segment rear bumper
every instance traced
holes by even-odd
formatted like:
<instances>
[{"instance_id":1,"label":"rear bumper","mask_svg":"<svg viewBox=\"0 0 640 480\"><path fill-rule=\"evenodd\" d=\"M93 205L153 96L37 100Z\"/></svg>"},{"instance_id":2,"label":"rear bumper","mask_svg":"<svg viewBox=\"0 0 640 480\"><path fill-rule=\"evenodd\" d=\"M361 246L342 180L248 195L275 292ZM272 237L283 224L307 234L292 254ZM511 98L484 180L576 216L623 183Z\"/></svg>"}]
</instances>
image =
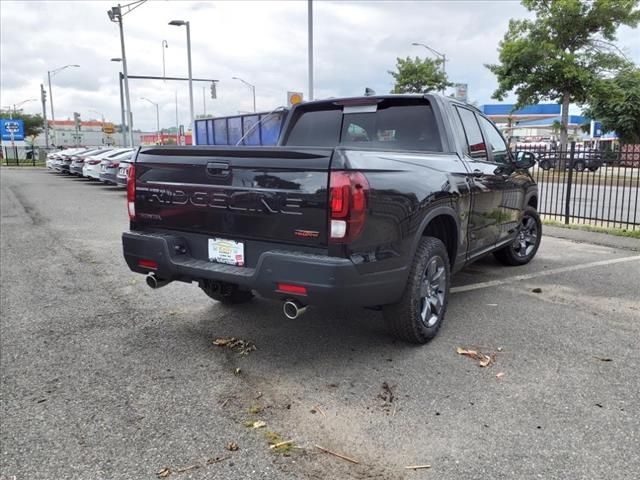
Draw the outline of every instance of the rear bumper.
<instances>
[{"instance_id":1,"label":"rear bumper","mask_svg":"<svg viewBox=\"0 0 640 480\"><path fill-rule=\"evenodd\" d=\"M406 268L361 274L351 260L274 248L261 254L255 268L230 266L193 258L189 253L176 253L179 248L187 245L186 239L178 235L124 232L122 237L125 260L132 271L144 274L152 272L160 279L187 281L211 280L236 284L255 291L264 297L278 299L297 298L302 304L337 306L374 306L397 302L402 295L408 272ZM305 287L308 294L302 295L278 292L277 283L286 283ZM151 260L157 262L158 268L154 270L138 266L138 260Z\"/></svg>"},{"instance_id":2,"label":"rear bumper","mask_svg":"<svg viewBox=\"0 0 640 480\"><path fill-rule=\"evenodd\" d=\"M117 174L112 172L100 172L99 177L100 181L108 183L115 185L117 185Z\"/></svg>"}]
</instances>

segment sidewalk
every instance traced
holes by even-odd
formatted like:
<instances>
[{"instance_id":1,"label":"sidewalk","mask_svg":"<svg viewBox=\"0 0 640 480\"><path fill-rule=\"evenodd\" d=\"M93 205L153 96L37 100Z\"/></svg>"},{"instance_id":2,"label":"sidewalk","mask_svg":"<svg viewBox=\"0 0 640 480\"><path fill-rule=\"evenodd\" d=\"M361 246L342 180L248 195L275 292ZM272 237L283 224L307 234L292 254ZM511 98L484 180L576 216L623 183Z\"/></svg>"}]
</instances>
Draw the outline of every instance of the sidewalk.
<instances>
[{"instance_id":1,"label":"sidewalk","mask_svg":"<svg viewBox=\"0 0 640 480\"><path fill-rule=\"evenodd\" d=\"M558 227L547 225L543 225L543 235L572 240L579 243L589 243L614 248L630 250L636 251L640 251L640 240L635 238L612 235L604 233L580 230Z\"/></svg>"}]
</instances>

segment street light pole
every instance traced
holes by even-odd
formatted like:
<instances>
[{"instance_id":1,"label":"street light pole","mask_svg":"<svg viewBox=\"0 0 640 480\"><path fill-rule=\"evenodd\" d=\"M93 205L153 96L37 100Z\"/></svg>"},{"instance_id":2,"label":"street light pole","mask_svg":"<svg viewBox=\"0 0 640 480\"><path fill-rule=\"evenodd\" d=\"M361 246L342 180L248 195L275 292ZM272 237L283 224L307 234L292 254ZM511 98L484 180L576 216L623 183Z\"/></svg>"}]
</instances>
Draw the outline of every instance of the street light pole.
<instances>
[{"instance_id":1,"label":"street light pole","mask_svg":"<svg viewBox=\"0 0 640 480\"><path fill-rule=\"evenodd\" d=\"M161 136L160 132L159 111L159 104L145 97L141 97L141 100L144 100L149 102L150 103L155 106L156 110L157 135L157 142L158 144L162 144Z\"/></svg>"},{"instance_id":2,"label":"street light pole","mask_svg":"<svg viewBox=\"0 0 640 480\"><path fill-rule=\"evenodd\" d=\"M189 92L190 112L190 128L193 133L194 129L194 109L193 86L192 66L191 53L190 23L189 21L177 20L173 20L169 22L169 25L176 26L186 26L187 42L188 71Z\"/></svg>"},{"instance_id":3,"label":"street light pole","mask_svg":"<svg viewBox=\"0 0 640 480\"><path fill-rule=\"evenodd\" d=\"M312 0L308 0L308 79L309 101L314 99L313 85L314 87L313 68L313 7Z\"/></svg>"},{"instance_id":4,"label":"street light pole","mask_svg":"<svg viewBox=\"0 0 640 480\"><path fill-rule=\"evenodd\" d=\"M165 49L168 48L168 44L167 40L162 40L162 57L163 73L163 77L166 77L165 54Z\"/></svg>"},{"instance_id":5,"label":"street light pole","mask_svg":"<svg viewBox=\"0 0 640 480\"><path fill-rule=\"evenodd\" d=\"M446 55L442 53L439 52L423 43L413 42L412 45L415 46L421 46L425 48L437 56L441 57L442 59L442 69L443 75L446 79ZM442 93L443 94L445 93L445 89L443 86Z\"/></svg>"},{"instance_id":6,"label":"street light pole","mask_svg":"<svg viewBox=\"0 0 640 480\"><path fill-rule=\"evenodd\" d=\"M121 125L122 145L127 148L127 125L125 117L125 111L123 91L123 82L124 76L122 72L118 72L119 76L119 92L120 98L121 120ZM123 59L119 58L111 58L111 62L119 62Z\"/></svg>"},{"instance_id":7,"label":"street light pole","mask_svg":"<svg viewBox=\"0 0 640 480\"><path fill-rule=\"evenodd\" d=\"M54 76L61 71L71 67L75 67L76 68L80 66L76 64L72 64L70 65L66 65L53 70L47 72L48 79L49 95L51 114L52 127L54 135L54 143L58 144L57 143L57 132L55 126L54 104L53 100L52 89L51 77Z\"/></svg>"},{"instance_id":8,"label":"street light pole","mask_svg":"<svg viewBox=\"0 0 640 480\"><path fill-rule=\"evenodd\" d=\"M231 78L237 80L247 85L250 89L251 87L253 98L253 110L254 114L257 110L256 109L256 94L255 85L251 84L248 82L238 77L235 76Z\"/></svg>"}]
</instances>

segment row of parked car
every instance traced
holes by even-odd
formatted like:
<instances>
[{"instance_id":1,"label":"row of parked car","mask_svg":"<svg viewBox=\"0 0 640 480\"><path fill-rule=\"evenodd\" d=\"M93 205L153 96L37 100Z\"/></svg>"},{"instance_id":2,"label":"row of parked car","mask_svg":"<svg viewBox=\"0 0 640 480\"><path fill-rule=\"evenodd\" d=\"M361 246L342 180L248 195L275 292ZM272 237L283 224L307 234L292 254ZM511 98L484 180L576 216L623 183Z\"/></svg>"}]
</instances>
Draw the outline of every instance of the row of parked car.
<instances>
[{"instance_id":1,"label":"row of parked car","mask_svg":"<svg viewBox=\"0 0 640 480\"><path fill-rule=\"evenodd\" d=\"M133 148L87 147L74 148L53 152L47 155L46 167L60 173L74 175L87 178L91 180L98 180L108 184L126 186L128 172L134 153Z\"/></svg>"}]
</instances>

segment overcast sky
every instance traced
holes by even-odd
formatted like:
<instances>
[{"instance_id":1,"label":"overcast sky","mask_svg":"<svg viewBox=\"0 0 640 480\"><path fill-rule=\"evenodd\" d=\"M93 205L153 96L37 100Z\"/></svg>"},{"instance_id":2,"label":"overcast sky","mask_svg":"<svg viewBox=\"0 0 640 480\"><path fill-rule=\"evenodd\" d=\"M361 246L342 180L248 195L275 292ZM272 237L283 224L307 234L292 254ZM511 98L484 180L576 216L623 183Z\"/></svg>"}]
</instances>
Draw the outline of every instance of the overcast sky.
<instances>
[{"instance_id":1,"label":"overcast sky","mask_svg":"<svg viewBox=\"0 0 640 480\"><path fill-rule=\"evenodd\" d=\"M252 110L251 90L231 77L238 76L256 85L257 110L269 110L286 103L286 90L307 92L307 1L196 1L151 0L124 17L126 50L130 75L162 75L162 39L170 46L165 51L167 76L187 76L186 29L167 25L171 19L190 20L194 77L219 79L217 100L209 99L209 84L196 83L194 89L195 114L204 113L202 86L206 88L206 112L217 116ZM393 69L398 56L429 54L424 48L411 46L412 41L425 43L447 55L447 72L453 82L469 83L469 98L482 104L495 102L490 98L496 84L494 77L482 64L497 62L497 45L506 30L510 18L522 18L529 13L516 1L383 2L379 1L334 2L316 0L314 4L315 97L359 95L369 86L379 93L388 93L394 83L387 71ZM39 98L39 85L46 82L47 71L69 64L81 65L61 72L52 79L56 119L71 118L74 111L80 112L83 119L100 118L94 111L102 112L108 120L120 123L118 76L121 66L109 59L121 56L117 24L110 22L106 13L114 2L90 1L0 1L1 62L0 105L5 106L30 98ZM170 127L176 124L174 96L177 88L180 123L187 125L189 116L187 82L130 80L134 127L149 131L155 130L155 108L139 98L147 97L160 104L160 127ZM640 34L625 27L620 30L618 44L635 63L640 63ZM23 107L29 113L41 113L41 103L32 101Z\"/></svg>"}]
</instances>

